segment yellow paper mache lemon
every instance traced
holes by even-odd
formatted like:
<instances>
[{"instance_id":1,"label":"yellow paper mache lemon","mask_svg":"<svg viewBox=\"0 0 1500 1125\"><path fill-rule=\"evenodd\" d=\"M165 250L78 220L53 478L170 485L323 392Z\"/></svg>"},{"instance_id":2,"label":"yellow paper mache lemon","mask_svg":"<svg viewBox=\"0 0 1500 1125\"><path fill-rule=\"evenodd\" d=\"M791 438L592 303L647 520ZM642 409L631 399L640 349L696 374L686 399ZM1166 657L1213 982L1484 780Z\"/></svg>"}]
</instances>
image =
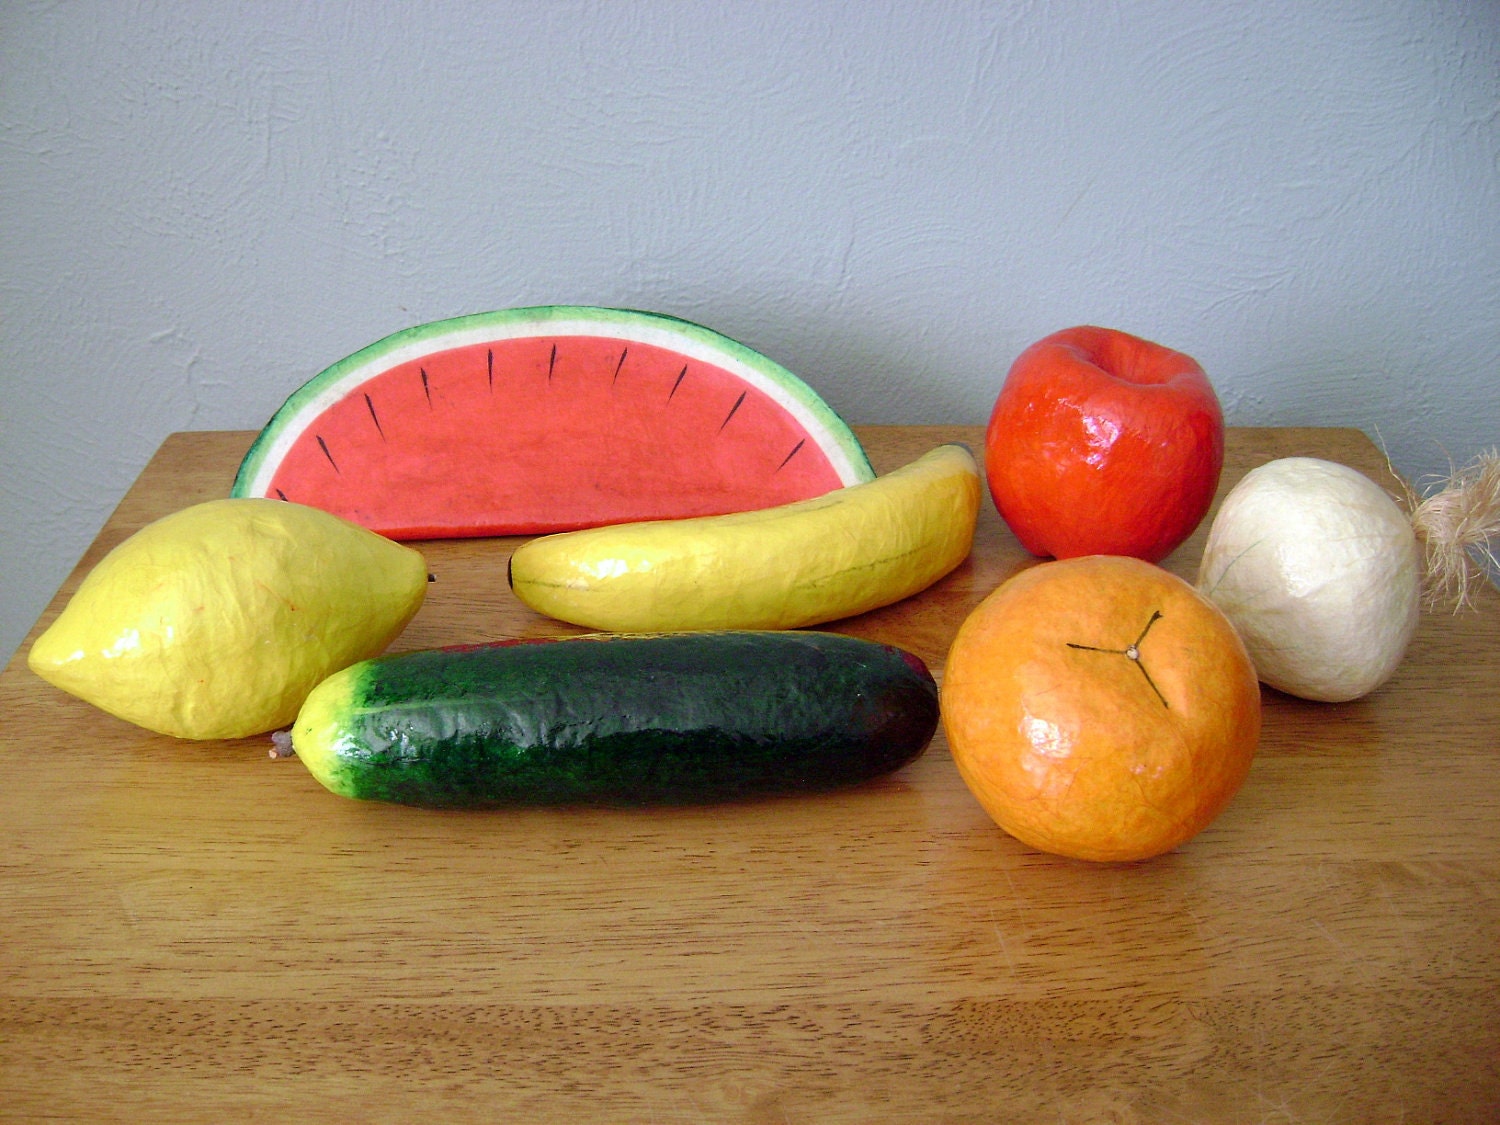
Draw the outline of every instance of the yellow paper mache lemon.
<instances>
[{"instance_id":1,"label":"yellow paper mache lemon","mask_svg":"<svg viewBox=\"0 0 1500 1125\"><path fill-rule=\"evenodd\" d=\"M428 573L421 553L318 509L269 499L223 499L195 505L153 522L117 546L91 571L57 619L35 642L28 655L29 668L53 685L135 725L172 736L195 739L246 737L290 724L311 688L332 672L383 651L405 627L424 600Z\"/></svg>"}]
</instances>

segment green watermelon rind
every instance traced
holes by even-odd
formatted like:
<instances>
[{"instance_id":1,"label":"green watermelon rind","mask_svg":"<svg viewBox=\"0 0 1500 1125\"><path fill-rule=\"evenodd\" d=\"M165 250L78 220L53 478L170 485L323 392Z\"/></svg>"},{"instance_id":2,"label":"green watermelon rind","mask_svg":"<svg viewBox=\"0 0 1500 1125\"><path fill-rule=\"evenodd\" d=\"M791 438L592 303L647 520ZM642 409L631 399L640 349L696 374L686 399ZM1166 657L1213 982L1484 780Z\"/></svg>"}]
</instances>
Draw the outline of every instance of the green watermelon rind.
<instances>
[{"instance_id":1,"label":"green watermelon rind","mask_svg":"<svg viewBox=\"0 0 1500 1125\"><path fill-rule=\"evenodd\" d=\"M242 461L229 494L235 497L265 496L285 455L322 413L366 381L388 369L435 352L499 339L574 335L597 336L653 344L720 367L745 380L781 405L824 453L845 486L869 481L876 476L860 441L846 423L806 382L784 367L747 346L706 327L669 315L629 309L559 305L525 307L473 314L416 325L380 339L323 370L292 394L259 433Z\"/></svg>"}]
</instances>

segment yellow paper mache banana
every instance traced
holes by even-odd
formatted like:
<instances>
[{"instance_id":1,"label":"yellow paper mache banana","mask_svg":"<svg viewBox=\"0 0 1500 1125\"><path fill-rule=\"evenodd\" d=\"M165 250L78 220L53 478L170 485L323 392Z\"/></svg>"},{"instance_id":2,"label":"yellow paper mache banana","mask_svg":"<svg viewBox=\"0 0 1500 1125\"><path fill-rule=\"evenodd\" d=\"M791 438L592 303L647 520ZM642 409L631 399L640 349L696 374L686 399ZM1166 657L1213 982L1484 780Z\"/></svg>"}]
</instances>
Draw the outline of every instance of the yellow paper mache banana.
<instances>
[{"instance_id":1,"label":"yellow paper mache banana","mask_svg":"<svg viewBox=\"0 0 1500 1125\"><path fill-rule=\"evenodd\" d=\"M961 444L945 444L881 478L780 507L709 517L615 525L538 537L515 550L510 563L509 583L519 599L540 613L592 629L623 632L798 628L842 618L894 603L927 588L961 564L971 551L981 494L978 467L971 451Z\"/></svg>"}]
</instances>

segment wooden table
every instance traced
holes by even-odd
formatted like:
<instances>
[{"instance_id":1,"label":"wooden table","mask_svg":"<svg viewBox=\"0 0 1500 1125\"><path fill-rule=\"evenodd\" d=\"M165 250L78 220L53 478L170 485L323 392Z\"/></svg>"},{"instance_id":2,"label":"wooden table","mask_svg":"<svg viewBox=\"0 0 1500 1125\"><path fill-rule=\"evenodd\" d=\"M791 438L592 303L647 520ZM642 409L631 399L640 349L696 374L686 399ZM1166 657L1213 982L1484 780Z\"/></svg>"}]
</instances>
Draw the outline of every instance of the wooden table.
<instances>
[{"instance_id":1,"label":"wooden table","mask_svg":"<svg viewBox=\"0 0 1500 1125\"><path fill-rule=\"evenodd\" d=\"M995 829L963 787L942 740L894 778L838 795L701 810L440 813L346 801L324 792L296 761L271 761L266 739L188 744L134 729L48 687L16 657L0 678L0 1118L133 1121L836 1122L1500 1121L1500 596L1486 587L1474 613L1428 615L1400 673L1371 698L1347 705L1308 704L1267 690L1263 743L1249 782L1222 818L1182 850L1138 866L1090 866L1033 853ZM426 544L437 583L398 648L575 631L531 613L508 593L504 568L513 540ZM150 463L37 626L45 625L101 553L156 516L225 493L250 433L173 434ZM987 503L971 561L927 594L834 627L911 647L937 669L963 615L1006 576L1031 563ZM1343 460L1381 479L1385 462L1365 437L1349 430L1231 430L1224 488L1269 458L1301 453ZM954 437L983 448L975 427L861 428L875 467L884 472ZM1166 565L1191 579L1203 544L1203 528Z\"/></svg>"}]
</instances>

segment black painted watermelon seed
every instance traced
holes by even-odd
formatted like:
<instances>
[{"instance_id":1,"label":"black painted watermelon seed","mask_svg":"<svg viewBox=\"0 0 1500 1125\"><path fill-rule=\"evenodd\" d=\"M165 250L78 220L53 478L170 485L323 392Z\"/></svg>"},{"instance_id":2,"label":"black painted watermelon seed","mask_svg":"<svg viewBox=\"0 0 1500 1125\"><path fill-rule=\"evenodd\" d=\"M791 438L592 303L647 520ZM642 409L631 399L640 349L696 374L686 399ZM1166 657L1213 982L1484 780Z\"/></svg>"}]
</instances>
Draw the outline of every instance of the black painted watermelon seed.
<instances>
[{"instance_id":1,"label":"black painted watermelon seed","mask_svg":"<svg viewBox=\"0 0 1500 1125\"><path fill-rule=\"evenodd\" d=\"M321 435L315 435L317 442L325 456L336 473L341 473L329 449L327 444Z\"/></svg>"},{"instance_id":2,"label":"black painted watermelon seed","mask_svg":"<svg viewBox=\"0 0 1500 1125\"><path fill-rule=\"evenodd\" d=\"M776 471L778 472L788 464L794 456L798 453L805 443L806 438L799 440L778 466Z\"/></svg>"},{"instance_id":3,"label":"black painted watermelon seed","mask_svg":"<svg viewBox=\"0 0 1500 1125\"><path fill-rule=\"evenodd\" d=\"M719 427L719 432L723 431L743 403L748 392L742 391L731 408Z\"/></svg>"},{"instance_id":4,"label":"black painted watermelon seed","mask_svg":"<svg viewBox=\"0 0 1500 1125\"><path fill-rule=\"evenodd\" d=\"M678 388L684 379L687 373L687 367L685 364L677 377L668 396L669 403L675 395Z\"/></svg>"},{"instance_id":5,"label":"black painted watermelon seed","mask_svg":"<svg viewBox=\"0 0 1500 1125\"><path fill-rule=\"evenodd\" d=\"M387 439L377 414L370 395L366 392L363 397L365 401L370 415L375 426L383 441Z\"/></svg>"}]
</instances>

